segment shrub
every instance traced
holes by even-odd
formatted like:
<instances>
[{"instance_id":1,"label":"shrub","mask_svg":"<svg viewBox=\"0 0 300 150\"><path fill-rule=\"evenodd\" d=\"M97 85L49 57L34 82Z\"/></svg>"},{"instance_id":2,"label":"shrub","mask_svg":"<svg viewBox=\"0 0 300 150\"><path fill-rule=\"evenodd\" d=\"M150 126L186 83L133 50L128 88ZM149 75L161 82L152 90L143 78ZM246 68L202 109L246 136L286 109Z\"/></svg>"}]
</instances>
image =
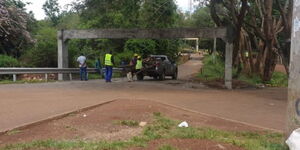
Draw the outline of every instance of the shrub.
<instances>
[{"instance_id":1,"label":"shrub","mask_svg":"<svg viewBox=\"0 0 300 150\"><path fill-rule=\"evenodd\" d=\"M223 67L225 66L224 63L220 57L216 55L217 56L210 55L208 55L204 57L203 62L203 67L201 73L197 76L199 77L208 80L223 79L224 77L225 68Z\"/></svg>"},{"instance_id":2,"label":"shrub","mask_svg":"<svg viewBox=\"0 0 300 150\"><path fill-rule=\"evenodd\" d=\"M279 87L287 87L288 85L288 76L285 74L281 72L274 72L270 81L269 80L269 84L272 86Z\"/></svg>"},{"instance_id":3,"label":"shrub","mask_svg":"<svg viewBox=\"0 0 300 150\"><path fill-rule=\"evenodd\" d=\"M0 55L0 67L19 67L20 65L20 64L17 59L14 58L10 56L4 55Z\"/></svg>"}]
</instances>

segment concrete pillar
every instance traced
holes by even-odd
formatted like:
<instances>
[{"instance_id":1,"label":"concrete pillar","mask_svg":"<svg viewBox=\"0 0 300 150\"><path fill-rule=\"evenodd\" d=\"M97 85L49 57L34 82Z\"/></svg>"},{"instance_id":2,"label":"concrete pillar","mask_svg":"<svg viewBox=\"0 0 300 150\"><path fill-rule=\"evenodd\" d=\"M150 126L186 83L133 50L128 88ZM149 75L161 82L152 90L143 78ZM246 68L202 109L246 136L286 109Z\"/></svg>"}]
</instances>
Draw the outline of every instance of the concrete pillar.
<instances>
[{"instance_id":1,"label":"concrete pillar","mask_svg":"<svg viewBox=\"0 0 300 150\"><path fill-rule=\"evenodd\" d=\"M291 55L289 71L290 71L289 77L288 94L288 98L287 111L286 115L287 121L286 136L290 135L291 132L295 129L300 128L300 66L300 48L299 50L300 44L300 6L298 5L294 5L300 0L296 0L294 3L293 14L293 24L291 38Z\"/></svg>"},{"instance_id":2,"label":"concrete pillar","mask_svg":"<svg viewBox=\"0 0 300 150\"><path fill-rule=\"evenodd\" d=\"M233 49L233 44L228 42L226 44L225 65L225 87L228 89L232 89L232 65Z\"/></svg>"},{"instance_id":3,"label":"concrete pillar","mask_svg":"<svg viewBox=\"0 0 300 150\"><path fill-rule=\"evenodd\" d=\"M58 68L67 68L69 67L68 62L68 52L67 41L64 40L64 30L59 30L57 34L58 38ZM67 75L59 74L58 76L58 80L67 80L68 78L68 76Z\"/></svg>"}]
</instances>

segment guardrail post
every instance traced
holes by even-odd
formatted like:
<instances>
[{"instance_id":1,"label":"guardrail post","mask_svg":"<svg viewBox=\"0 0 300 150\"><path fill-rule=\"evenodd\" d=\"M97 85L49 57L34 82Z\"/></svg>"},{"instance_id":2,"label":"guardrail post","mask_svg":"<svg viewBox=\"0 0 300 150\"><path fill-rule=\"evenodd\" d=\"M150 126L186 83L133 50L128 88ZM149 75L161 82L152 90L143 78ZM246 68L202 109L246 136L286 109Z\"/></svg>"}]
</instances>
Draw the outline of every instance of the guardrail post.
<instances>
[{"instance_id":1,"label":"guardrail post","mask_svg":"<svg viewBox=\"0 0 300 150\"><path fill-rule=\"evenodd\" d=\"M72 81L72 73L70 73L69 76L70 81Z\"/></svg>"},{"instance_id":2,"label":"guardrail post","mask_svg":"<svg viewBox=\"0 0 300 150\"><path fill-rule=\"evenodd\" d=\"M48 74L46 72L45 76L45 80L47 83L48 79Z\"/></svg>"},{"instance_id":3,"label":"guardrail post","mask_svg":"<svg viewBox=\"0 0 300 150\"><path fill-rule=\"evenodd\" d=\"M17 78L16 74L13 74L13 82L16 82Z\"/></svg>"}]
</instances>

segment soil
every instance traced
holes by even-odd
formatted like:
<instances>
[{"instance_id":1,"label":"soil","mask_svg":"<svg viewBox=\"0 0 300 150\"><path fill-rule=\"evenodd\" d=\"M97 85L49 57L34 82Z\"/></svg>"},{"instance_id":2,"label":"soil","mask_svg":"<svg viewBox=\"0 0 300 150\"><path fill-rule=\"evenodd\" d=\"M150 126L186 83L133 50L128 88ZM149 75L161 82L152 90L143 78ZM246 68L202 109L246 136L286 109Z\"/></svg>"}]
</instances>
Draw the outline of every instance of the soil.
<instances>
[{"instance_id":1,"label":"soil","mask_svg":"<svg viewBox=\"0 0 300 150\"><path fill-rule=\"evenodd\" d=\"M275 71L285 73L286 75L286 71L284 66L285 65L277 64L275 68Z\"/></svg>"},{"instance_id":2,"label":"soil","mask_svg":"<svg viewBox=\"0 0 300 150\"><path fill-rule=\"evenodd\" d=\"M130 127L122 125L117 122L124 120L134 120L134 121L151 123L154 112L159 112L170 118L181 121L187 121L191 127L210 127L218 129L233 131L262 131L261 129L217 118L206 116L196 113L187 111L177 108L156 102L143 100L130 100L122 99L85 111L74 113L59 119L46 121L36 125L29 126L25 128L5 133L0 136L0 147L9 144L23 142L27 142L35 140L44 140L48 139L65 140L79 139L86 140L107 140L111 141L118 140L125 140L142 133L143 127L135 126L137 127ZM150 142L149 149L160 144L167 143L173 145L174 143L176 147L180 148L184 147L192 150L209 148L207 149L217 150L223 147L234 150L239 149L229 145L205 140L173 139L168 140L158 140Z\"/></svg>"}]
</instances>

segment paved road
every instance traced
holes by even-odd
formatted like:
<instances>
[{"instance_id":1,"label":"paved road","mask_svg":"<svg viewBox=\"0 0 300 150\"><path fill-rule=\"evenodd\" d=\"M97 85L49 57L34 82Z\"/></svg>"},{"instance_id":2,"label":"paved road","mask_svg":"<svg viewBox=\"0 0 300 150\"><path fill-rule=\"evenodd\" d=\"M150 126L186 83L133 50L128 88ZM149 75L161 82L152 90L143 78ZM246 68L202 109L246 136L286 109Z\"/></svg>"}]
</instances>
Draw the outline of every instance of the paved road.
<instances>
[{"instance_id":1,"label":"paved road","mask_svg":"<svg viewBox=\"0 0 300 150\"><path fill-rule=\"evenodd\" d=\"M106 83L102 80L96 80L85 82L78 81L35 84L22 84L0 85L0 131L3 131L58 115L85 107L105 102L116 99L135 99L152 100L202 113L232 120L240 121L246 123L277 130L284 130L285 112L286 106L287 90L284 88L272 88L261 90L252 89L246 90L218 90L206 88L196 88L197 86L179 81L168 80L163 82L148 80L141 82L128 83L125 79L115 79L114 83ZM191 70L195 72L202 66L200 60L191 60L182 67L179 68L179 75L182 79L193 73Z\"/></svg>"}]
</instances>

